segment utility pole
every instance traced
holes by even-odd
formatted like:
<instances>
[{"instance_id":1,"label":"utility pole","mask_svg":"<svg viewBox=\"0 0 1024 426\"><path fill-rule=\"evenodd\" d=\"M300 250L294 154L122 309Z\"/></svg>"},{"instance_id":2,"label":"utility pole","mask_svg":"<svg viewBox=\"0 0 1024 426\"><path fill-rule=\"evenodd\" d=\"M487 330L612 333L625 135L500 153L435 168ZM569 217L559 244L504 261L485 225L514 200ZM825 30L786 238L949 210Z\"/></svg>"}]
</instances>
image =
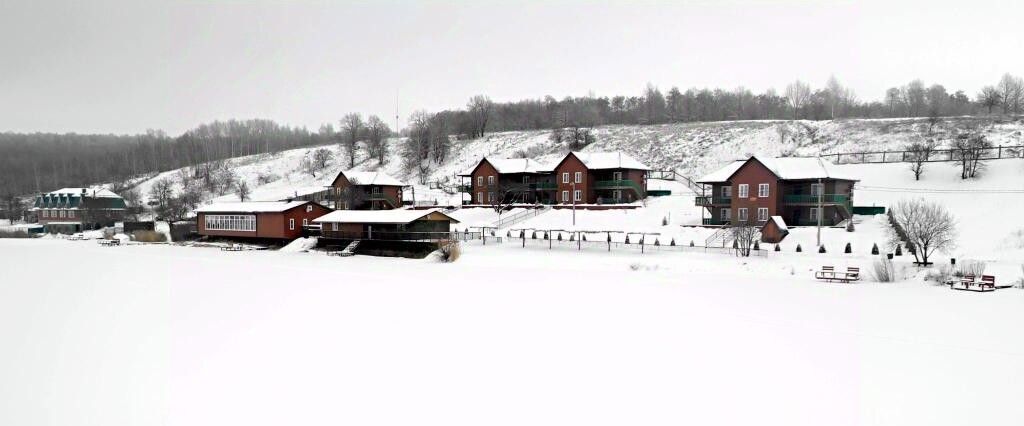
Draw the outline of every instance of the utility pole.
<instances>
[{"instance_id":1,"label":"utility pole","mask_svg":"<svg viewBox=\"0 0 1024 426\"><path fill-rule=\"evenodd\" d=\"M572 208L573 225L575 228L576 222L576 192L575 181L573 181L572 186L572 201L573 199Z\"/></svg>"},{"instance_id":2,"label":"utility pole","mask_svg":"<svg viewBox=\"0 0 1024 426\"><path fill-rule=\"evenodd\" d=\"M821 228L823 212L822 209L822 200L824 189L821 178L818 178L818 200L817 207L817 245L820 249L821 245Z\"/></svg>"}]
</instances>

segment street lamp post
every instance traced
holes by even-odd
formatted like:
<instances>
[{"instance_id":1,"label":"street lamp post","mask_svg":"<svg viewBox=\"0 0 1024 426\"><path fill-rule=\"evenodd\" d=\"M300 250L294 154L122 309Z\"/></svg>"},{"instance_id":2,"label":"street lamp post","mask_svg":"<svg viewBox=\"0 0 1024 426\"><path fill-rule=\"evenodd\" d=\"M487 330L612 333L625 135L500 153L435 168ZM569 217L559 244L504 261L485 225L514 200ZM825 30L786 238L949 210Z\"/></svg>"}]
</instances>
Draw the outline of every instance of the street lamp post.
<instances>
[{"instance_id":1,"label":"street lamp post","mask_svg":"<svg viewBox=\"0 0 1024 426\"><path fill-rule=\"evenodd\" d=\"M575 182L576 181L572 182L572 209L573 225L575 228L576 222L576 191Z\"/></svg>"}]
</instances>

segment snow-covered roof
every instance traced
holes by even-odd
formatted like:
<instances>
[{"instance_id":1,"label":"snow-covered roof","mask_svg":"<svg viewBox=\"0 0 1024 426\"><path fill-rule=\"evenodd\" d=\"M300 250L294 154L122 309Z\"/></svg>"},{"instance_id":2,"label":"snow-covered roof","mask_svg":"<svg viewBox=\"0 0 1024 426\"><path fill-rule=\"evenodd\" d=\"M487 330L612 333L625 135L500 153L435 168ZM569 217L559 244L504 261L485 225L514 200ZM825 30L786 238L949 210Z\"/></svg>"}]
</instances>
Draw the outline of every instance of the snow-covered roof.
<instances>
[{"instance_id":1,"label":"snow-covered roof","mask_svg":"<svg viewBox=\"0 0 1024 426\"><path fill-rule=\"evenodd\" d=\"M308 201L294 201L290 202L270 201L251 201L247 202L220 202L202 206L196 209L196 213L264 213L283 212L306 203Z\"/></svg>"},{"instance_id":2,"label":"snow-covered roof","mask_svg":"<svg viewBox=\"0 0 1024 426\"><path fill-rule=\"evenodd\" d=\"M438 213L443 214L457 224L458 221L443 213L441 209L414 210L410 209L395 209L393 210L338 210L313 220L314 223L367 223L390 224L407 224L428 215L432 213Z\"/></svg>"},{"instance_id":3,"label":"snow-covered roof","mask_svg":"<svg viewBox=\"0 0 1024 426\"><path fill-rule=\"evenodd\" d=\"M406 186L404 183L393 177L383 172L371 172L350 170L341 172L353 185L373 185L396 186Z\"/></svg>"},{"instance_id":4,"label":"snow-covered roof","mask_svg":"<svg viewBox=\"0 0 1024 426\"><path fill-rule=\"evenodd\" d=\"M710 183L715 182L727 182L736 171L750 160L755 158L782 180L834 179L855 181L860 179L840 170L837 166L825 159L814 157L798 157L764 158L755 156L745 160L738 160L700 178L698 182Z\"/></svg>"},{"instance_id":5,"label":"snow-covered roof","mask_svg":"<svg viewBox=\"0 0 1024 426\"><path fill-rule=\"evenodd\" d=\"M651 170L648 166L640 162L629 155L621 152L571 152L589 169L595 170L600 169L622 169Z\"/></svg>"},{"instance_id":6,"label":"snow-covered roof","mask_svg":"<svg viewBox=\"0 0 1024 426\"><path fill-rule=\"evenodd\" d=\"M486 157L483 159L487 161L501 174L530 173L542 173L549 172L553 169L551 167L532 159L522 158L496 158ZM470 169L460 174L462 176L469 176L480 163L478 162Z\"/></svg>"},{"instance_id":7,"label":"snow-covered roof","mask_svg":"<svg viewBox=\"0 0 1024 426\"><path fill-rule=\"evenodd\" d=\"M78 196L84 193L89 196L99 198L101 197L106 198L121 198L119 195L105 188L99 187L84 188L80 187L68 187L45 193L49 195L74 195Z\"/></svg>"},{"instance_id":8,"label":"snow-covered roof","mask_svg":"<svg viewBox=\"0 0 1024 426\"><path fill-rule=\"evenodd\" d=\"M776 226L780 231L788 231L788 227L782 217L777 215L775 216L771 216L770 219Z\"/></svg>"}]
</instances>

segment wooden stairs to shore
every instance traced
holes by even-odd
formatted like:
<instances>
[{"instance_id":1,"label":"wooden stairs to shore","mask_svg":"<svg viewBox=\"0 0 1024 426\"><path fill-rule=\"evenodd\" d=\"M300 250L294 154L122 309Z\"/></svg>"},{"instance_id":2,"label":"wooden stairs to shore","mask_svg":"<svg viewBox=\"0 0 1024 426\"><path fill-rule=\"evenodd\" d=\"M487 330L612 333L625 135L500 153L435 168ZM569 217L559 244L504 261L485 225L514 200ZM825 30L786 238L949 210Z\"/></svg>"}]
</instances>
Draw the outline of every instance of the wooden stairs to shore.
<instances>
[{"instance_id":1,"label":"wooden stairs to shore","mask_svg":"<svg viewBox=\"0 0 1024 426\"><path fill-rule=\"evenodd\" d=\"M338 256L346 257L353 256L360 243L361 240L354 240L348 244L342 251L338 252Z\"/></svg>"}]
</instances>

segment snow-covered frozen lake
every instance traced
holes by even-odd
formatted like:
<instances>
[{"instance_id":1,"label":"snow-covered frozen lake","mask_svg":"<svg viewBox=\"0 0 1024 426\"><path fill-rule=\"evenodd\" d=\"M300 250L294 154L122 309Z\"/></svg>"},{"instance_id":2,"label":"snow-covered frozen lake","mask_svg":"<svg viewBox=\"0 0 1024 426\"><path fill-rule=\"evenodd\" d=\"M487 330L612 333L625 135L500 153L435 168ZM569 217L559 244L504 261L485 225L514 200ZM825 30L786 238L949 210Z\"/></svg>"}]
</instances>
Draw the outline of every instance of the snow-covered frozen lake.
<instances>
[{"instance_id":1,"label":"snow-covered frozen lake","mask_svg":"<svg viewBox=\"0 0 1024 426\"><path fill-rule=\"evenodd\" d=\"M912 281L896 284L825 284L814 281L810 270L823 263L856 264L865 257L843 258L841 254L772 256L744 259L718 254L549 251L510 244L466 247L458 263L364 257L334 258L315 253L235 252L174 246L100 247L90 241L0 240L0 424L9 425L556 425L1019 425L1024 416L1024 291L1009 289L983 294L960 292Z\"/></svg>"}]
</instances>

